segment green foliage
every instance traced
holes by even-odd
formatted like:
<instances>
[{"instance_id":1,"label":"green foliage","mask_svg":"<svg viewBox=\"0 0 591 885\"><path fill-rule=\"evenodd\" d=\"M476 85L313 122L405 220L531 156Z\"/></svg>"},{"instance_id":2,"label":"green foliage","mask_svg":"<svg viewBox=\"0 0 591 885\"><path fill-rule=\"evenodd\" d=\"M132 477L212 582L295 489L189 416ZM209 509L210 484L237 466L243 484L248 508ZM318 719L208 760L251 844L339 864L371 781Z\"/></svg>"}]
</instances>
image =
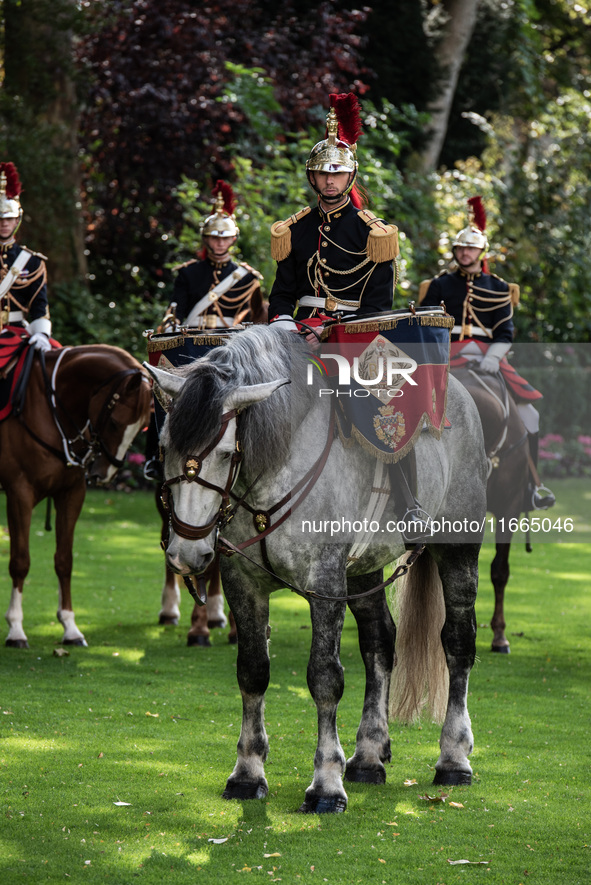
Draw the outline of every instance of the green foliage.
<instances>
[{"instance_id":1,"label":"green foliage","mask_svg":"<svg viewBox=\"0 0 591 885\"><path fill-rule=\"evenodd\" d=\"M143 333L146 329L155 328L163 312L139 296L127 294L125 298L115 301L104 295L91 292L84 286L62 284L52 288L51 309L54 337L63 345L75 345L101 343L115 345L123 348L142 362L146 357L146 343Z\"/></svg>"}]
</instances>

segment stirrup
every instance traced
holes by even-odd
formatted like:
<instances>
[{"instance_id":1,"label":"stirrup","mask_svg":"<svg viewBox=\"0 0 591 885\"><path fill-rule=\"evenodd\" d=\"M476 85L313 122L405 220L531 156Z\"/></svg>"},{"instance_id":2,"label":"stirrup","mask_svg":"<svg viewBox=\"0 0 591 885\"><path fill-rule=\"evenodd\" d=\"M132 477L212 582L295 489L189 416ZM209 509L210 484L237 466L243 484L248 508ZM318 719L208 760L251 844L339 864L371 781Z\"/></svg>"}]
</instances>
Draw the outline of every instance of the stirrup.
<instances>
[{"instance_id":1,"label":"stirrup","mask_svg":"<svg viewBox=\"0 0 591 885\"><path fill-rule=\"evenodd\" d=\"M158 458L153 458L145 462L143 471L145 479L150 480L155 480L160 482L164 479L162 464Z\"/></svg>"},{"instance_id":2,"label":"stirrup","mask_svg":"<svg viewBox=\"0 0 591 885\"><path fill-rule=\"evenodd\" d=\"M432 536L432 519L428 513L417 503L416 507L408 509L400 522L405 525L405 530L401 532L403 540L407 543L413 543Z\"/></svg>"},{"instance_id":3,"label":"stirrup","mask_svg":"<svg viewBox=\"0 0 591 885\"><path fill-rule=\"evenodd\" d=\"M547 510L554 506L556 500L554 494L546 486L542 485L533 489L531 496L531 505L533 510Z\"/></svg>"}]
</instances>

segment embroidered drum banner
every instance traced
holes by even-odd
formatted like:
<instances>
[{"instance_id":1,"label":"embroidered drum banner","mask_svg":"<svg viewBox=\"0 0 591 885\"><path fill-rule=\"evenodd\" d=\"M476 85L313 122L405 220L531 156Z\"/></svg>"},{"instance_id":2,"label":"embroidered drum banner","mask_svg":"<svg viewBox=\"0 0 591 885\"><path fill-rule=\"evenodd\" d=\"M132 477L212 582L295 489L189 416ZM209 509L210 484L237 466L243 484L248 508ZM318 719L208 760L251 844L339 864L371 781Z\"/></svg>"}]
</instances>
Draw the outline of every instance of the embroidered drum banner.
<instances>
[{"instance_id":1,"label":"embroidered drum banner","mask_svg":"<svg viewBox=\"0 0 591 885\"><path fill-rule=\"evenodd\" d=\"M317 368L326 376L327 384L324 394L335 397L341 437L345 442L354 439L385 463L396 462L411 450L420 432L425 428L439 438L444 428L452 319L442 308L418 308L414 311L397 311L344 321L323 329L321 347L311 358L311 369Z\"/></svg>"}]
</instances>

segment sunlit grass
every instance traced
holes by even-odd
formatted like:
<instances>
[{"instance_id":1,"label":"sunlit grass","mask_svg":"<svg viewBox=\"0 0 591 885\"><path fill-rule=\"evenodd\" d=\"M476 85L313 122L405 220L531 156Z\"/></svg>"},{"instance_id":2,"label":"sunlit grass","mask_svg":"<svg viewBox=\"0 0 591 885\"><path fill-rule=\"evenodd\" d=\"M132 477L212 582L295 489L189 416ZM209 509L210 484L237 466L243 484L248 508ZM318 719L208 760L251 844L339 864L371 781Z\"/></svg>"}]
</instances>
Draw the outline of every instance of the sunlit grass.
<instances>
[{"instance_id":1,"label":"sunlit grass","mask_svg":"<svg viewBox=\"0 0 591 885\"><path fill-rule=\"evenodd\" d=\"M490 654L492 593L488 575L493 547L483 549L477 613L477 663L472 674L468 699L475 737L473 786L440 790L432 786L440 729L427 721L413 727L391 724L392 758L385 787L348 784L349 808L344 816L308 817L295 813L311 780L316 738L316 714L305 680L311 633L306 602L284 589L271 600L271 679L265 712L271 747L266 769L270 792L267 801L226 803L220 796L235 761L241 706L236 680L236 648L227 644L227 631L216 631L212 649L189 649L185 643L192 603L184 593L181 625L162 629L156 623L164 572L153 495L90 493L76 535L74 607L90 645L59 658L52 654L63 633L55 618L57 588L53 568L53 539L42 532L44 512L38 507L33 533L33 565L23 601L30 650L0 649L0 871L3 881L115 883L211 883L248 877L293 883L451 885L482 876L495 885L587 883L590 859L588 718L591 678L591 596L587 591L591 548L578 544L538 544L526 555L521 539L513 545L506 611L511 656ZM354 620L347 614L341 648L346 687L337 718L344 751L351 755L363 700L364 679ZM483 867L453 867L447 859L486 860ZM445 803L421 798L448 793ZM6 541L0 538L0 556L6 564Z\"/></svg>"}]
</instances>

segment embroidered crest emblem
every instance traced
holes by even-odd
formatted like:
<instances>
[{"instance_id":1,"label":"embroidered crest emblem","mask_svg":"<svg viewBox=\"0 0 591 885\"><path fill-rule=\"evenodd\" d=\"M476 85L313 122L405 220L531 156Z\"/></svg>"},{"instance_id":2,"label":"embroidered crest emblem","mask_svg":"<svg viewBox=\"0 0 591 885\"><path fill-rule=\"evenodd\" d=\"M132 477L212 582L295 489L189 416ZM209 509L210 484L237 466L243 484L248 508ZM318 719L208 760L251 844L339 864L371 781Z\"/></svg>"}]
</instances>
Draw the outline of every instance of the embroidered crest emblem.
<instances>
[{"instance_id":1,"label":"embroidered crest emblem","mask_svg":"<svg viewBox=\"0 0 591 885\"><path fill-rule=\"evenodd\" d=\"M391 405L386 405L378 409L379 415L374 415L373 422L376 436L391 449L394 451L405 433L406 427L404 416L401 411L395 411L395 407Z\"/></svg>"}]
</instances>

